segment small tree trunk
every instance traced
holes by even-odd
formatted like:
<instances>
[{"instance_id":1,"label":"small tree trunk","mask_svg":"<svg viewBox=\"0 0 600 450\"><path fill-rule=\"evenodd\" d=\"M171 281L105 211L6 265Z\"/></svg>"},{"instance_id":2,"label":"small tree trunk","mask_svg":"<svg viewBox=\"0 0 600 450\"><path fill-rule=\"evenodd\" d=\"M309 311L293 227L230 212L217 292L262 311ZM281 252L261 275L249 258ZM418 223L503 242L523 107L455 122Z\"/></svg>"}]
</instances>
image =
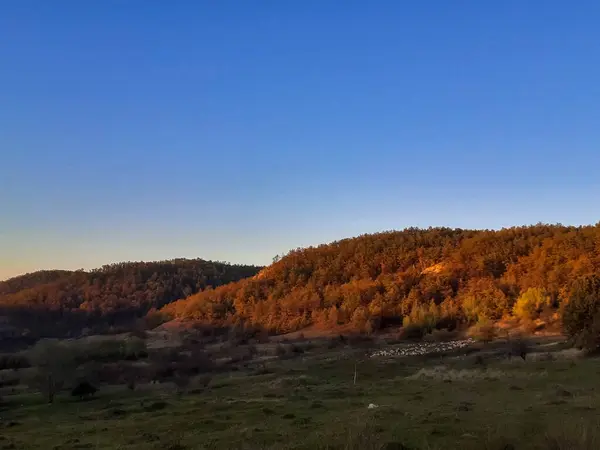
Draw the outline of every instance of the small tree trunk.
<instances>
[{"instance_id":1,"label":"small tree trunk","mask_svg":"<svg viewBox=\"0 0 600 450\"><path fill-rule=\"evenodd\" d=\"M48 403L51 404L53 403L54 399L55 392L54 385L52 377L52 375L48 375L48 383L47 387L48 393Z\"/></svg>"},{"instance_id":2,"label":"small tree trunk","mask_svg":"<svg viewBox=\"0 0 600 450\"><path fill-rule=\"evenodd\" d=\"M356 385L357 379L357 363L355 363L354 370L354 378L353 382L355 386Z\"/></svg>"}]
</instances>

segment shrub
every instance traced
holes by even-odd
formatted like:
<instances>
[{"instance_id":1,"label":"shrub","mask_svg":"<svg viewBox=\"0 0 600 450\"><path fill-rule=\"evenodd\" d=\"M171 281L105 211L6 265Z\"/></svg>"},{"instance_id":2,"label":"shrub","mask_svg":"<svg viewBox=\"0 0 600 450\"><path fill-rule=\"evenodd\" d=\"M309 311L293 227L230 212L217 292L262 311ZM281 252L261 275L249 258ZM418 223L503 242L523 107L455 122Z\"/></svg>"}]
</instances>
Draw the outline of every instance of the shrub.
<instances>
[{"instance_id":1,"label":"shrub","mask_svg":"<svg viewBox=\"0 0 600 450\"><path fill-rule=\"evenodd\" d=\"M190 381L189 377L182 374L178 374L172 379L175 384L179 393L183 393L186 390L190 383Z\"/></svg>"},{"instance_id":2,"label":"shrub","mask_svg":"<svg viewBox=\"0 0 600 450\"><path fill-rule=\"evenodd\" d=\"M124 359L132 360L136 360L140 358L144 358L148 356L146 342L142 339L138 337L131 337L125 341L125 342L122 350L124 354Z\"/></svg>"},{"instance_id":3,"label":"shrub","mask_svg":"<svg viewBox=\"0 0 600 450\"><path fill-rule=\"evenodd\" d=\"M213 371L215 366L214 361L209 353L200 349L195 349L188 358L176 363L178 370L188 375L193 375Z\"/></svg>"},{"instance_id":4,"label":"shrub","mask_svg":"<svg viewBox=\"0 0 600 450\"><path fill-rule=\"evenodd\" d=\"M345 340L341 340L340 337L336 337L338 338L332 338L328 339L326 343L326 347L329 349L333 349L337 348L342 347L345 345Z\"/></svg>"},{"instance_id":5,"label":"shrub","mask_svg":"<svg viewBox=\"0 0 600 450\"><path fill-rule=\"evenodd\" d=\"M195 385L202 388L207 388L212 380L212 377L209 375L201 375L195 379Z\"/></svg>"},{"instance_id":6,"label":"shrub","mask_svg":"<svg viewBox=\"0 0 600 450\"><path fill-rule=\"evenodd\" d=\"M119 378L119 382L125 384L129 390L135 390L137 385L143 378L143 369L137 366L122 366L121 369L121 373Z\"/></svg>"},{"instance_id":7,"label":"shrub","mask_svg":"<svg viewBox=\"0 0 600 450\"><path fill-rule=\"evenodd\" d=\"M398 340L418 340L422 339L426 332L427 328L417 324L408 324L401 328L398 334Z\"/></svg>"},{"instance_id":8,"label":"shrub","mask_svg":"<svg viewBox=\"0 0 600 450\"><path fill-rule=\"evenodd\" d=\"M144 410L148 412L153 412L162 410L166 408L166 407L170 405L164 401L156 401L146 406L143 406Z\"/></svg>"},{"instance_id":9,"label":"shrub","mask_svg":"<svg viewBox=\"0 0 600 450\"><path fill-rule=\"evenodd\" d=\"M365 347L369 348L369 347L373 346L374 342L375 342L374 338L368 335L356 334L348 336L348 342L351 346L360 347Z\"/></svg>"},{"instance_id":10,"label":"shrub","mask_svg":"<svg viewBox=\"0 0 600 450\"><path fill-rule=\"evenodd\" d=\"M136 329L132 331L128 334L132 337L135 337L144 340L148 338L148 334L145 330L141 329Z\"/></svg>"},{"instance_id":11,"label":"shrub","mask_svg":"<svg viewBox=\"0 0 600 450\"><path fill-rule=\"evenodd\" d=\"M516 356L521 357L524 361L528 353L530 353L530 349L528 341L521 337L510 340L508 343L508 353L507 351L509 357Z\"/></svg>"},{"instance_id":12,"label":"shrub","mask_svg":"<svg viewBox=\"0 0 600 450\"><path fill-rule=\"evenodd\" d=\"M83 381L79 383L73 389L71 393L72 396L79 397L80 400L86 397L93 396L97 392L97 388L96 388L87 381Z\"/></svg>"},{"instance_id":13,"label":"shrub","mask_svg":"<svg viewBox=\"0 0 600 450\"><path fill-rule=\"evenodd\" d=\"M286 349L282 344L278 344L275 348L275 352L276 356L282 357L286 355L287 354L287 350Z\"/></svg>"},{"instance_id":14,"label":"shrub","mask_svg":"<svg viewBox=\"0 0 600 450\"><path fill-rule=\"evenodd\" d=\"M11 375L0 375L0 388L17 386L20 382L20 381L19 377L13 374Z\"/></svg>"},{"instance_id":15,"label":"shrub","mask_svg":"<svg viewBox=\"0 0 600 450\"><path fill-rule=\"evenodd\" d=\"M292 354L293 353L298 354L302 354L304 353L304 349L301 345L291 344L290 349Z\"/></svg>"},{"instance_id":16,"label":"shrub","mask_svg":"<svg viewBox=\"0 0 600 450\"><path fill-rule=\"evenodd\" d=\"M162 311L158 311L153 307L147 314L144 319L146 327L151 330L161 325L171 319L168 314L166 314Z\"/></svg>"},{"instance_id":17,"label":"shrub","mask_svg":"<svg viewBox=\"0 0 600 450\"><path fill-rule=\"evenodd\" d=\"M0 370L9 370L7 369L15 370L32 367L31 366L28 359L24 355L12 354L5 354L0 356Z\"/></svg>"},{"instance_id":18,"label":"shrub","mask_svg":"<svg viewBox=\"0 0 600 450\"><path fill-rule=\"evenodd\" d=\"M437 330L433 329L432 332L426 335L424 339L434 342L444 342L449 341L455 339L458 335L458 333L454 331L450 331L446 329Z\"/></svg>"},{"instance_id":19,"label":"shrub","mask_svg":"<svg viewBox=\"0 0 600 450\"><path fill-rule=\"evenodd\" d=\"M161 382L165 381L168 379L173 377L175 373L175 369L173 363L165 362L155 362L152 366L152 379L156 381Z\"/></svg>"},{"instance_id":20,"label":"shrub","mask_svg":"<svg viewBox=\"0 0 600 450\"><path fill-rule=\"evenodd\" d=\"M103 362L113 362L127 359L126 342L115 339L107 339L98 341L78 341L67 344L63 344L73 356L77 364L82 364L90 361ZM135 342L139 338L130 338Z\"/></svg>"}]
</instances>

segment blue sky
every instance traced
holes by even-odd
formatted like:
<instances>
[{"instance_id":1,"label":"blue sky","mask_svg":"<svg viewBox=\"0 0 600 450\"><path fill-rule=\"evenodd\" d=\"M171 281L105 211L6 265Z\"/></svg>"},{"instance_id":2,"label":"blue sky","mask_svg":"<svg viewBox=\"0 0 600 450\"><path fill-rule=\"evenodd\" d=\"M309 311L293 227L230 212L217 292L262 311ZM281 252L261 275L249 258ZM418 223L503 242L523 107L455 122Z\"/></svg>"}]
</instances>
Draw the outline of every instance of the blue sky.
<instances>
[{"instance_id":1,"label":"blue sky","mask_svg":"<svg viewBox=\"0 0 600 450\"><path fill-rule=\"evenodd\" d=\"M262 264L290 249L381 230L434 225L488 228L543 222L572 224L597 223L600 200L600 3L591 1L414 1L148 1L25 1L0 3L0 279L41 268L90 268L117 261L193 257Z\"/></svg>"}]
</instances>

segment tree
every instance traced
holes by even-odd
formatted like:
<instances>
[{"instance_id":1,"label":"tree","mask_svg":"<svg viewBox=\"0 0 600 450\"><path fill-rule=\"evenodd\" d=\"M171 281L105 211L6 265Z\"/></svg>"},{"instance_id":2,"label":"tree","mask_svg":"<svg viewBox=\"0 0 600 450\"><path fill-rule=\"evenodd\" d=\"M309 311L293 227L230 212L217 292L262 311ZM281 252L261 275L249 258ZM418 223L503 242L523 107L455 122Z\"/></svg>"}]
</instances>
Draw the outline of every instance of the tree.
<instances>
[{"instance_id":1,"label":"tree","mask_svg":"<svg viewBox=\"0 0 600 450\"><path fill-rule=\"evenodd\" d=\"M578 338L581 344L590 350L595 350L600 342L600 276L594 275L579 278L575 281L572 287L568 303L564 307L562 313L563 328L570 337Z\"/></svg>"},{"instance_id":2,"label":"tree","mask_svg":"<svg viewBox=\"0 0 600 450\"><path fill-rule=\"evenodd\" d=\"M355 330L360 332L367 331L367 325L369 322L369 317L368 313L364 307L358 307L354 312L352 316L352 325Z\"/></svg>"},{"instance_id":3,"label":"tree","mask_svg":"<svg viewBox=\"0 0 600 450\"><path fill-rule=\"evenodd\" d=\"M503 291L498 288L493 280L486 278L473 280L469 285L462 299L463 305L463 309L467 318L473 321L490 320L496 320L501 318L504 313L508 310L508 301Z\"/></svg>"},{"instance_id":4,"label":"tree","mask_svg":"<svg viewBox=\"0 0 600 450\"><path fill-rule=\"evenodd\" d=\"M545 307L549 307L551 304L551 298L544 289L538 288L529 288L518 298L513 308L513 313L517 318L528 321L536 319Z\"/></svg>"},{"instance_id":5,"label":"tree","mask_svg":"<svg viewBox=\"0 0 600 450\"><path fill-rule=\"evenodd\" d=\"M115 264L92 272L40 274L0 284L0 317L7 317L12 326L31 329L36 336L65 334L87 327L91 332L127 329L147 312L147 323L151 328L171 319L189 320L216 329L226 329L239 320L263 328L270 333L295 331L310 324L349 325L355 315L358 326L375 317L383 326L400 324L406 315L439 316L430 306L432 300L440 316L436 326L452 328L465 322L496 321L511 311L522 317L535 317L542 304L563 309L573 280L595 274L600 266L600 226L567 227L539 225L496 230L469 230L442 228L420 229L416 228L365 235L311 248L293 250L258 275L260 269L196 261ZM12 342L2 337L0 346Z\"/></svg>"},{"instance_id":6,"label":"tree","mask_svg":"<svg viewBox=\"0 0 600 450\"><path fill-rule=\"evenodd\" d=\"M56 340L43 340L38 342L29 354L29 358L36 371L34 376L31 381L47 399L49 403L53 403L56 394L69 379L73 376L76 365L74 357L74 353L67 345Z\"/></svg>"},{"instance_id":7,"label":"tree","mask_svg":"<svg viewBox=\"0 0 600 450\"><path fill-rule=\"evenodd\" d=\"M31 329L40 337L64 337L83 332L86 328L95 333L108 331L111 326L128 330L135 326L142 316L152 310L201 291L211 286L218 286L256 275L262 267L236 265L200 260L177 259L169 261L120 263L108 265L92 271L48 271L25 275L0 283L0 317L6 317L21 328ZM148 327L158 326L166 315L153 312L148 319Z\"/></svg>"}]
</instances>

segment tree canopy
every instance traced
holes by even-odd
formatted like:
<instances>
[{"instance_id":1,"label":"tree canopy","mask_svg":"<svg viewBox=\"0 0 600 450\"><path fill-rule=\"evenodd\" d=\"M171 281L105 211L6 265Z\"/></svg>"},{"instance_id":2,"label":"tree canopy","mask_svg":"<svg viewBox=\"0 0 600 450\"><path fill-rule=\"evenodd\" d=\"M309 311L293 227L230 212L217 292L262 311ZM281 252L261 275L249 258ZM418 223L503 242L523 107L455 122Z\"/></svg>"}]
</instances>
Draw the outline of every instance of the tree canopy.
<instances>
[{"instance_id":1,"label":"tree canopy","mask_svg":"<svg viewBox=\"0 0 600 450\"><path fill-rule=\"evenodd\" d=\"M531 297L543 291L543 297L527 310L529 318L546 305L560 306L567 296L573 280L598 272L600 265L600 225L580 227L538 224L534 226L482 231L444 228L408 229L361 236L311 248L293 250L260 272L258 276L200 292L166 306L161 310L171 317L213 324L230 324L238 322L260 326L272 332L288 332L310 325L329 327L336 324L346 324L355 328L371 330L392 323L421 320L441 326L481 320L495 320L512 312L519 297L524 296L516 311L522 311L524 302L532 302Z\"/></svg>"},{"instance_id":2,"label":"tree canopy","mask_svg":"<svg viewBox=\"0 0 600 450\"><path fill-rule=\"evenodd\" d=\"M84 328L89 328L93 331L102 331L111 326L130 326L135 319L142 317L153 308L159 308L173 301L189 296L209 287L214 287L255 275L261 267L228 264L197 259L178 259L169 261L151 262L130 262L107 265L93 271L42 271L14 278L0 283L0 317L19 330L26 330L37 337L58 337L77 334Z\"/></svg>"}]
</instances>

